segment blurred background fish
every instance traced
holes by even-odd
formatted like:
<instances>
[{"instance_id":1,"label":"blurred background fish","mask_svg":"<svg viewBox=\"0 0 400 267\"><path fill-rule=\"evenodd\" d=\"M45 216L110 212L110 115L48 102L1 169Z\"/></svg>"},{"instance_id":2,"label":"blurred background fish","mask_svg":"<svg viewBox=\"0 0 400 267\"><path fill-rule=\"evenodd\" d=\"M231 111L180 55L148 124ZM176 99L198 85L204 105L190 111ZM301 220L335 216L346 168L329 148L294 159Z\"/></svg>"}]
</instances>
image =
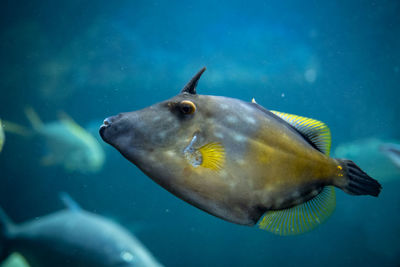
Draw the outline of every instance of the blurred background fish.
<instances>
[{"instance_id":1,"label":"blurred background fish","mask_svg":"<svg viewBox=\"0 0 400 267\"><path fill-rule=\"evenodd\" d=\"M12 253L9 257L0 264L0 267L30 267L30 266L22 255L18 253Z\"/></svg>"},{"instance_id":2,"label":"blurred background fish","mask_svg":"<svg viewBox=\"0 0 400 267\"><path fill-rule=\"evenodd\" d=\"M35 111L31 108L27 108L25 112L28 119L31 124L32 128L28 129L13 123L8 123L9 127L6 127L5 130L27 136L31 136L39 138L44 141L47 150L46 155L42 157L41 162L44 166L59 165L63 166L66 171L73 172L97 172L101 170L105 159L105 154L100 144L95 137L83 128L65 113L60 113L59 120L43 123Z\"/></svg>"},{"instance_id":3,"label":"blurred background fish","mask_svg":"<svg viewBox=\"0 0 400 267\"><path fill-rule=\"evenodd\" d=\"M2 210L0 210L0 234L1 260L6 259L11 253L16 252L20 253L32 267L77 266L88 267L113 266L158 267L162 266L151 254L137 238L117 224L101 216L85 211L64 192L61 197L67 209L20 224L14 224Z\"/></svg>"},{"instance_id":4,"label":"blurred background fish","mask_svg":"<svg viewBox=\"0 0 400 267\"><path fill-rule=\"evenodd\" d=\"M337 146L334 152L334 156L357 160L358 165L371 175L381 182L400 181L400 170L398 166L400 157L399 151L400 145L400 141L392 140L383 140L374 137L370 138L362 139L356 141L343 143Z\"/></svg>"},{"instance_id":5,"label":"blurred background fish","mask_svg":"<svg viewBox=\"0 0 400 267\"><path fill-rule=\"evenodd\" d=\"M0 120L0 151L1 153L5 140L5 136L3 127L1 119Z\"/></svg>"},{"instance_id":6,"label":"blurred background fish","mask_svg":"<svg viewBox=\"0 0 400 267\"><path fill-rule=\"evenodd\" d=\"M400 142L396 143L385 143L380 146L380 149L384 155L388 157L395 166L400 169Z\"/></svg>"}]
</instances>

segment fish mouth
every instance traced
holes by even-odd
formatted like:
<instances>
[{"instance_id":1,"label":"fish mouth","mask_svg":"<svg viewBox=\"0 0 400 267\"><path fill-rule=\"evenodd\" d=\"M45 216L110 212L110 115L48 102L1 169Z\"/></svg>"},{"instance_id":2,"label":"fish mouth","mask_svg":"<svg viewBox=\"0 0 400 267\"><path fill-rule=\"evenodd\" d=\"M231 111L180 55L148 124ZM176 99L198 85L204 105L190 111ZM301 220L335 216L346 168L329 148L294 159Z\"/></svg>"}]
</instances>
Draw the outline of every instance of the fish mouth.
<instances>
[{"instance_id":1,"label":"fish mouth","mask_svg":"<svg viewBox=\"0 0 400 267\"><path fill-rule=\"evenodd\" d=\"M112 123L112 118L114 117L109 117L105 119L99 129L99 133L102 139L106 142L107 142L106 134L105 133L106 129L110 127Z\"/></svg>"}]
</instances>

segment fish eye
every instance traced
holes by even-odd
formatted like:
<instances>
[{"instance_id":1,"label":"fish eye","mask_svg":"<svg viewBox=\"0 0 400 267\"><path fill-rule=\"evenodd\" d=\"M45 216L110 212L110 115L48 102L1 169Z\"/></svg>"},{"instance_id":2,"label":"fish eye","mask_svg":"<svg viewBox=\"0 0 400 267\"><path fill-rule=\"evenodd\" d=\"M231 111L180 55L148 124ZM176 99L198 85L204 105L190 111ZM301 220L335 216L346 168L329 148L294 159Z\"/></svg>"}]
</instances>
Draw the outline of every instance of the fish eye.
<instances>
[{"instance_id":1,"label":"fish eye","mask_svg":"<svg viewBox=\"0 0 400 267\"><path fill-rule=\"evenodd\" d=\"M193 102L188 100L183 100L185 101L181 101L179 107L180 105L180 111L184 114L192 114L196 111L196 107L194 103Z\"/></svg>"}]
</instances>

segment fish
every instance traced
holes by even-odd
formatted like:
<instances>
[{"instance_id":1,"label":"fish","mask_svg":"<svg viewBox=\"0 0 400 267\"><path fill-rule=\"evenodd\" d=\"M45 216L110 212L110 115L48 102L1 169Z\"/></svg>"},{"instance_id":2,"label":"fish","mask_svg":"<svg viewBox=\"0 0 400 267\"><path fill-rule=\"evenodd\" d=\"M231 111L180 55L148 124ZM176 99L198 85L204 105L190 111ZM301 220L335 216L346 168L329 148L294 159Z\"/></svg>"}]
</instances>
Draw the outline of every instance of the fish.
<instances>
[{"instance_id":1,"label":"fish","mask_svg":"<svg viewBox=\"0 0 400 267\"><path fill-rule=\"evenodd\" d=\"M369 137L339 144L334 151L334 156L337 157L351 158L357 161L358 165L371 175L378 178L381 183L389 183L397 180L400 176L400 169L396 165L396 147L399 152L400 141L393 139L381 139L374 137ZM399 154L397 154L397 158L399 158Z\"/></svg>"},{"instance_id":2,"label":"fish","mask_svg":"<svg viewBox=\"0 0 400 267\"><path fill-rule=\"evenodd\" d=\"M196 88L199 80L206 68L202 68L183 88L177 96L140 110L123 113L106 118L100 128L99 133L103 140L115 148L128 160L134 164L157 183L176 196L204 211L227 221L241 225L252 226L280 235L294 235L312 230L328 218L335 209L335 186L352 195L365 195L378 196L381 190L379 182L367 175L351 160L330 158L329 153L331 142L331 133L325 123L304 117L276 111L270 111L253 101L249 102L223 96L203 95L197 94Z\"/></svg>"},{"instance_id":3,"label":"fish","mask_svg":"<svg viewBox=\"0 0 400 267\"><path fill-rule=\"evenodd\" d=\"M5 136L3 127L1 119L0 120L0 151L1 153L5 140Z\"/></svg>"},{"instance_id":4,"label":"fish","mask_svg":"<svg viewBox=\"0 0 400 267\"><path fill-rule=\"evenodd\" d=\"M399 169L400 169L400 143L385 143L380 146L380 149L385 156Z\"/></svg>"},{"instance_id":5,"label":"fish","mask_svg":"<svg viewBox=\"0 0 400 267\"><path fill-rule=\"evenodd\" d=\"M44 142L47 152L40 161L43 166L62 166L68 172L93 173L99 172L103 167L105 160L105 153L100 143L95 137L82 127L69 116L65 113L61 112L58 120L45 123L43 122L33 108L29 107L25 109L25 113L31 125L31 129L11 122L5 122L5 131L29 137L39 137Z\"/></svg>"},{"instance_id":6,"label":"fish","mask_svg":"<svg viewBox=\"0 0 400 267\"><path fill-rule=\"evenodd\" d=\"M120 225L102 216L83 210L66 192L60 195L65 205L66 209L19 224L14 224L4 211L0 208L0 261L5 260L12 252L18 252L31 267L60 267L75 266L94 267L107 266L158 267L162 266L139 240Z\"/></svg>"},{"instance_id":7,"label":"fish","mask_svg":"<svg viewBox=\"0 0 400 267\"><path fill-rule=\"evenodd\" d=\"M6 260L1 263L0 262L0 267L30 267L23 256L18 253L12 253L12 254L8 256Z\"/></svg>"}]
</instances>

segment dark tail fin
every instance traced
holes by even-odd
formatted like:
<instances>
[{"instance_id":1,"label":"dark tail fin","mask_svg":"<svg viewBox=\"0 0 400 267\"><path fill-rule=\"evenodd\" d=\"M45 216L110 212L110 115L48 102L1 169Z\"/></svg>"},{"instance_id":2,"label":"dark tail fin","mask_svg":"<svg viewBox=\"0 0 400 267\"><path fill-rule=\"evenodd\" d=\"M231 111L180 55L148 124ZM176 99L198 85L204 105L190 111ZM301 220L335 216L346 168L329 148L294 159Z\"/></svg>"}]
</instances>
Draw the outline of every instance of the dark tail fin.
<instances>
[{"instance_id":1,"label":"dark tail fin","mask_svg":"<svg viewBox=\"0 0 400 267\"><path fill-rule=\"evenodd\" d=\"M343 169L343 174L342 174L345 179L340 181L336 185L344 191L349 194L356 195L369 195L377 197L381 191L382 187L379 182L371 177L359 168L353 161L349 160L342 159L338 159Z\"/></svg>"},{"instance_id":2,"label":"dark tail fin","mask_svg":"<svg viewBox=\"0 0 400 267\"><path fill-rule=\"evenodd\" d=\"M6 214L0 207L0 262L1 262L7 258L11 252L8 248L7 244L10 237L11 228L13 227L13 223L12 222Z\"/></svg>"}]
</instances>

